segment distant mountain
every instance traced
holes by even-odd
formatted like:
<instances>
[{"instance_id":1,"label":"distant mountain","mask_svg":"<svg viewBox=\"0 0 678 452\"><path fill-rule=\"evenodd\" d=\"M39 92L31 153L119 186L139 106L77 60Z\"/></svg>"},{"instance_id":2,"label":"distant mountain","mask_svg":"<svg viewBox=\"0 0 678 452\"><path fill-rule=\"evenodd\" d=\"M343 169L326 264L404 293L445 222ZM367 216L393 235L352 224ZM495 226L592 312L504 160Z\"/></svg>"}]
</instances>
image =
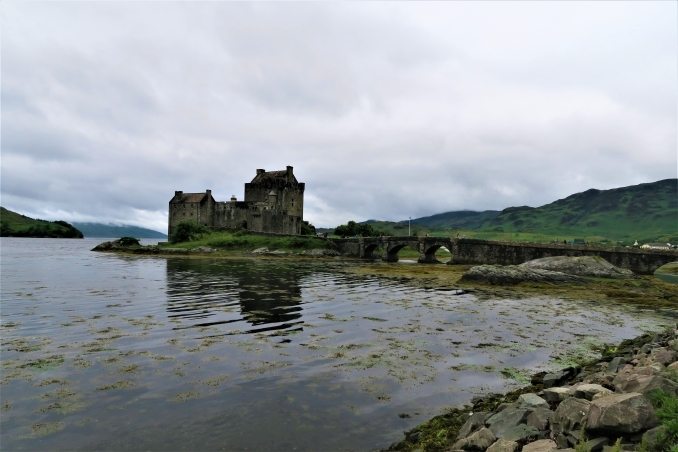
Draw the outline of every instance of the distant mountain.
<instances>
[{"instance_id":1,"label":"distant mountain","mask_svg":"<svg viewBox=\"0 0 678 452\"><path fill-rule=\"evenodd\" d=\"M430 216L418 218L411 220L411 224L421 226L441 228L479 229L486 221L495 219L500 213L500 211L489 210L480 212L478 211L454 211L437 214Z\"/></svg>"},{"instance_id":2,"label":"distant mountain","mask_svg":"<svg viewBox=\"0 0 678 452\"><path fill-rule=\"evenodd\" d=\"M525 206L505 208L499 215L483 224L479 229L489 231L516 232L537 232L555 235L561 234L587 236L597 236L621 238L633 238L639 240L652 240L661 237L678 242L678 179L667 179L661 181L605 190L592 189L572 195L543 206L535 208Z\"/></svg>"},{"instance_id":3,"label":"distant mountain","mask_svg":"<svg viewBox=\"0 0 678 452\"><path fill-rule=\"evenodd\" d=\"M5 237L21 237L44 238L83 238L83 233L72 225L64 221L49 221L31 218L4 208L0 206L0 236Z\"/></svg>"},{"instance_id":4,"label":"distant mountain","mask_svg":"<svg viewBox=\"0 0 678 452\"><path fill-rule=\"evenodd\" d=\"M107 224L99 223L85 223L75 222L74 225L83 232L85 237L95 237L114 238L123 237L146 238L167 238L167 235L157 231L136 226Z\"/></svg>"}]
</instances>

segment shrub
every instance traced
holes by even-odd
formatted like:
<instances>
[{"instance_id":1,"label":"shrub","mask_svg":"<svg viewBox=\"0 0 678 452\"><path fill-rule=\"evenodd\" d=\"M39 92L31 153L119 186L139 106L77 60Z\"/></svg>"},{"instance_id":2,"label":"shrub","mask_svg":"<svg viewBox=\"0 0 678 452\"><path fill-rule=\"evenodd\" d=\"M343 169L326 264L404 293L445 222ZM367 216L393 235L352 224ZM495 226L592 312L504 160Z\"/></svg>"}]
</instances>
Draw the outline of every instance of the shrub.
<instances>
[{"instance_id":1,"label":"shrub","mask_svg":"<svg viewBox=\"0 0 678 452\"><path fill-rule=\"evenodd\" d=\"M139 246L140 244L138 239L131 237L123 237L119 239L119 243L124 246Z\"/></svg>"},{"instance_id":2,"label":"shrub","mask_svg":"<svg viewBox=\"0 0 678 452\"><path fill-rule=\"evenodd\" d=\"M315 236L316 234L316 229L314 225L313 225L308 221L303 221L301 225L301 235L310 235Z\"/></svg>"},{"instance_id":3,"label":"shrub","mask_svg":"<svg viewBox=\"0 0 678 452\"><path fill-rule=\"evenodd\" d=\"M192 241L197 239L200 235L209 233L209 229L202 225L186 220L178 223L174 231L169 239L170 243L176 243Z\"/></svg>"}]
</instances>

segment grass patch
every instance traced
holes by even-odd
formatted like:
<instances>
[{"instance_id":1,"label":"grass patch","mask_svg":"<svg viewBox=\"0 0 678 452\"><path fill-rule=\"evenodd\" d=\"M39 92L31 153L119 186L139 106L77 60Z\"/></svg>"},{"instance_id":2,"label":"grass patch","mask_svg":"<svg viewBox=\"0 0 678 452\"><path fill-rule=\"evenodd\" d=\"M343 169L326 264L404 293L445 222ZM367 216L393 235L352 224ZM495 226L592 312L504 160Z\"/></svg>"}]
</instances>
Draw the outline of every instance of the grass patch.
<instances>
[{"instance_id":1,"label":"grass patch","mask_svg":"<svg viewBox=\"0 0 678 452\"><path fill-rule=\"evenodd\" d=\"M656 414L665 429L665 433L660 435L657 447L657 451L669 451L674 452L678 451L678 398L674 396L670 396L660 389L650 393L650 399L654 406Z\"/></svg>"},{"instance_id":2,"label":"grass patch","mask_svg":"<svg viewBox=\"0 0 678 452\"><path fill-rule=\"evenodd\" d=\"M101 391L105 390L116 389L126 388L135 386L135 384L131 382L122 380L115 383L108 385L102 386L95 389L97 390L101 390Z\"/></svg>"},{"instance_id":3,"label":"grass patch","mask_svg":"<svg viewBox=\"0 0 678 452\"><path fill-rule=\"evenodd\" d=\"M161 245L161 249L164 247L188 249L203 246L217 249L219 251L251 251L256 249L265 247L271 250L297 251L307 249L335 249L334 243L325 239L313 236L298 236L284 237L256 235L244 230L237 231L210 231L194 234L188 238L190 239L167 245Z\"/></svg>"},{"instance_id":4,"label":"grass patch","mask_svg":"<svg viewBox=\"0 0 678 452\"><path fill-rule=\"evenodd\" d=\"M60 366L64 361L64 355L53 355L53 356L36 360L20 366L22 368L28 368L40 371L45 371L54 369Z\"/></svg>"}]
</instances>

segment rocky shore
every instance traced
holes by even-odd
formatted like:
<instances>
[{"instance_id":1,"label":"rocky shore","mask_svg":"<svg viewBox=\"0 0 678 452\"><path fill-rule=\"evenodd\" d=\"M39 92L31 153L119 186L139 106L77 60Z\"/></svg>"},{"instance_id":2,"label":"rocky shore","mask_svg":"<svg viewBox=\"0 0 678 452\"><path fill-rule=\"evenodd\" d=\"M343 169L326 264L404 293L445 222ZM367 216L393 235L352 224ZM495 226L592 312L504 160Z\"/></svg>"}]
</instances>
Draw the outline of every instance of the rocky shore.
<instances>
[{"instance_id":1,"label":"rocky shore","mask_svg":"<svg viewBox=\"0 0 678 452\"><path fill-rule=\"evenodd\" d=\"M617 267L599 257L586 256L582 257L557 256L532 260L519 265L485 265L475 266L462 276L461 281L486 283L500 285L514 285L522 282L560 284L587 284L586 278L629 279L638 278L635 274L629 270Z\"/></svg>"},{"instance_id":2,"label":"rocky shore","mask_svg":"<svg viewBox=\"0 0 678 452\"><path fill-rule=\"evenodd\" d=\"M621 342L617 347L605 349L600 360L580 367L569 367L553 373L539 373L532 376L531 385L504 395L494 394L472 399L473 406L451 410L405 433L405 439L392 445L387 451L548 452L552 451L573 452L668 451L675 452L678 448L678 325L658 334L646 334L634 339Z\"/></svg>"}]
</instances>

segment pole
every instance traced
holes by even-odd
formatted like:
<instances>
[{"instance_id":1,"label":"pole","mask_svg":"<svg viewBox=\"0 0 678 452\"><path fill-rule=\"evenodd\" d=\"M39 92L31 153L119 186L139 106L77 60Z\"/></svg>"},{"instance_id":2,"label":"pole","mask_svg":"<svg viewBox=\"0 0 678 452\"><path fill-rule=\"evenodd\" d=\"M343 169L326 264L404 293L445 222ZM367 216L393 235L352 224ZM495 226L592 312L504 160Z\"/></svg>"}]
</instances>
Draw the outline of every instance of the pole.
<instances>
[{"instance_id":1,"label":"pole","mask_svg":"<svg viewBox=\"0 0 678 452\"><path fill-rule=\"evenodd\" d=\"M411 217L409 217L408 222L408 236L411 236Z\"/></svg>"}]
</instances>

